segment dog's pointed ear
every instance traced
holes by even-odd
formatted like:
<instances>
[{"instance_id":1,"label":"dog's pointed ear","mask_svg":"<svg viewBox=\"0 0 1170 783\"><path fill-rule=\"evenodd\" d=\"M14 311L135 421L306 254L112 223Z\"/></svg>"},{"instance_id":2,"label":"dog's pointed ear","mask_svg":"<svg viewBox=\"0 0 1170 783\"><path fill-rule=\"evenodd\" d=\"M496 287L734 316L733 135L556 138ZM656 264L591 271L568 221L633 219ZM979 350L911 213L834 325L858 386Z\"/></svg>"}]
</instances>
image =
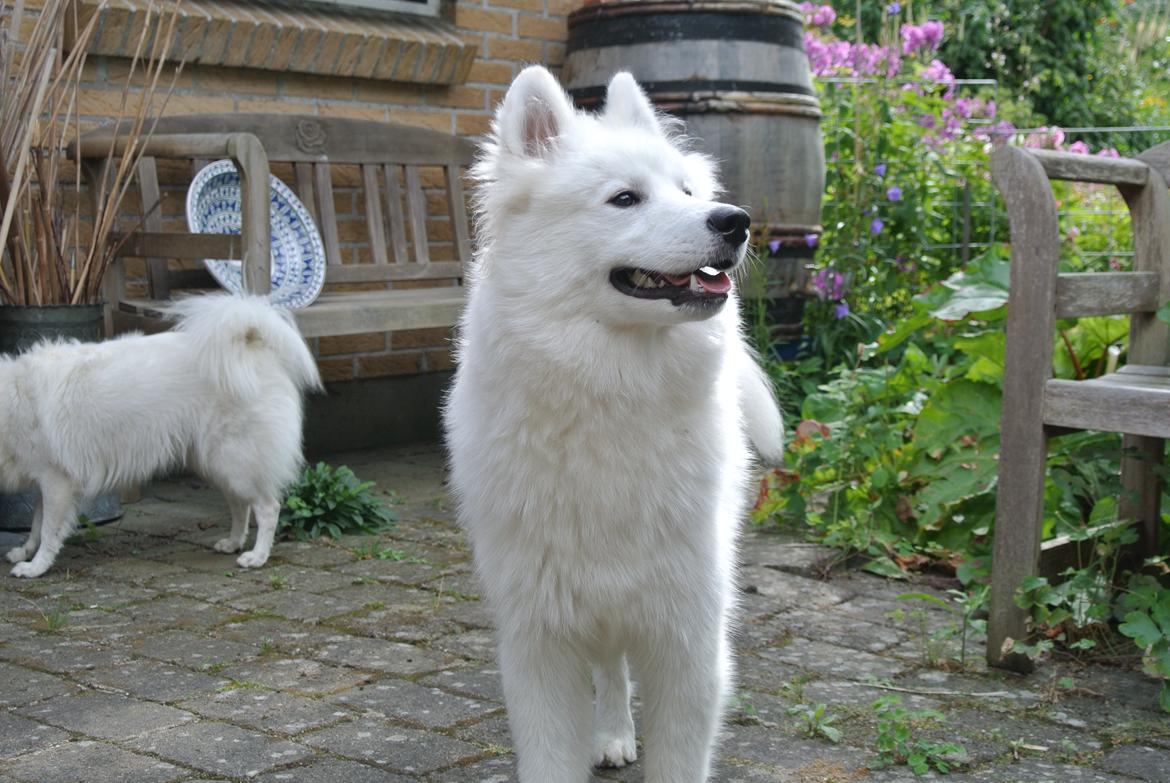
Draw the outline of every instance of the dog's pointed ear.
<instances>
[{"instance_id":1,"label":"dog's pointed ear","mask_svg":"<svg viewBox=\"0 0 1170 783\"><path fill-rule=\"evenodd\" d=\"M619 72L611 80L607 88L604 117L608 120L621 125L637 127L657 133L661 133L661 127L650 101L629 72Z\"/></svg>"},{"instance_id":2,"label":"dog's pointed ear","mask_svg":"<svg viewBox=\"0 0 1170 783\"><path fill-rule=\"evenodd\" d=\"M564 132L573 120L574 112L563 90L549 71L539 66L531 66L522 71L511 84L497 115L497 131L500 142L507 151L518 156L534 158L544 157L551 149L553 140Z\"/></svg>"}]
</instances>

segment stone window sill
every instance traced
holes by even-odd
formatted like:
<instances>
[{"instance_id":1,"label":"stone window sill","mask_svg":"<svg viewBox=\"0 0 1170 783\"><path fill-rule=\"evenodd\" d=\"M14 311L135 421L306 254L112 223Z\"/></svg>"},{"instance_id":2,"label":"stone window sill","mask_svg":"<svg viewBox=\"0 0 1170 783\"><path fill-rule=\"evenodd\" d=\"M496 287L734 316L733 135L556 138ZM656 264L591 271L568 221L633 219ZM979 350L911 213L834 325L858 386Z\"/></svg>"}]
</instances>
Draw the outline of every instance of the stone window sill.
<instances>
[{"instance_id":1,"label":"stone window sill","mask_svg":"<svg viewBox=\"0 0 1170 783\"><path fill-rule=\"evenodd\" d=\"M264 0L244 3L227 0L187 0L181 5L176 42L167 58L199 64L441 85L462 84L466 79L477 50L461 38L453 26L443 20L409 15L380 15L308 6L290 6ZM97 13L100 21L88 51L94 55L132 57L151 3L145 0L81 0L80 24L85 25Z\"/></svg>"}]
</instances>

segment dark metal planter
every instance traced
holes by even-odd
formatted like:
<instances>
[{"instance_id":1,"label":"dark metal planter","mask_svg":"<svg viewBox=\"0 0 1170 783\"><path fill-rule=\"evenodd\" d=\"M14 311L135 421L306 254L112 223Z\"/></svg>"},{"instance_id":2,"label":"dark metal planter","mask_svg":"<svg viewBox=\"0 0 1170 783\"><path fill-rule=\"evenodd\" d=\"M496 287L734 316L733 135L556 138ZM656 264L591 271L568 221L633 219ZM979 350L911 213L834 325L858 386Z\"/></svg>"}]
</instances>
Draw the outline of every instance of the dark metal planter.
<instances>
[{"instance_id":1,"label":"dark metal planter","mask_svg":"<svg viewBox=\"0 0 1170 783\"><path fill-rule=\"evenodd\" d=\"M0 353L17 354L44 339L74 339L85 342L98 342L103 336L103 305L0 306ZM39 491L32 490L16 493L0 493L0 530L28 530L39 498ZM95 524L112 521L123 516L118 493L114 491L82 502L79 513Z\"/></svg>"}]
</instances>

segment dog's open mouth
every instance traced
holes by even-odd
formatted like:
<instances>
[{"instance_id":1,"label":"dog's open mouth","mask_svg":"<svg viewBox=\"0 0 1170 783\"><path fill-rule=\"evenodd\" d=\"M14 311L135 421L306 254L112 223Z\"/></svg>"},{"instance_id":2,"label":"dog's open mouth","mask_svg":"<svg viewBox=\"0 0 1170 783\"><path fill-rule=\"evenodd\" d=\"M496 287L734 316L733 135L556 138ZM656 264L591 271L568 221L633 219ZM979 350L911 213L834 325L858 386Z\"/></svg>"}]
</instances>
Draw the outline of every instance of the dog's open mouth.
<instances>
[{"instance_id":1,"label":"dog's open mouth","mask_svg":"<svg viewBox=\"0 0 1170 783\"><path fill-rule=\"evenodd\" d=\"M617 268L610 273L611 284L620 292L633 297L647 299L669 299L674 305L695 304L706 306L720 304L727 299L732 286L730 277L724 272L707 265L688 274L671 274L638 268Z\"/></svg>"}]
</instances>

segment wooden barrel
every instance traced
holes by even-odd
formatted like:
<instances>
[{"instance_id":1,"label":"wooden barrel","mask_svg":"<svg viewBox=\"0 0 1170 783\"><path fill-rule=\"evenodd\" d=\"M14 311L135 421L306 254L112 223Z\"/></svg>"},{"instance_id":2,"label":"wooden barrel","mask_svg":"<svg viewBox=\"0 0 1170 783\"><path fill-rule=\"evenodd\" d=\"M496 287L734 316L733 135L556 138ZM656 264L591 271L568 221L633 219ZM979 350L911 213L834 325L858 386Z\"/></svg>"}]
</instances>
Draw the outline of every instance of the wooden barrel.
<instances>
[{"instance_id":1,"label":"wooden barrel","mask_svg":"<svg viewBox=\"0 0 1170 783\"><path fill-rule=\"evenodd\" d=\"M750 209L757 224L765 226L770 238L783 238L790 253L802 247L813 253L804 235L819 234L825 174L823 146L819 130L820 111L803 43L802 16L796 4L782 0L700 0L694 1L618 0L587 5L569 15L569 36L563 81L579 107L596 107L604 100L605 86L616 71L630 71L658 107L683 118L699 147L719 161L727 200Z\"/></svg>"}]
</instances>

